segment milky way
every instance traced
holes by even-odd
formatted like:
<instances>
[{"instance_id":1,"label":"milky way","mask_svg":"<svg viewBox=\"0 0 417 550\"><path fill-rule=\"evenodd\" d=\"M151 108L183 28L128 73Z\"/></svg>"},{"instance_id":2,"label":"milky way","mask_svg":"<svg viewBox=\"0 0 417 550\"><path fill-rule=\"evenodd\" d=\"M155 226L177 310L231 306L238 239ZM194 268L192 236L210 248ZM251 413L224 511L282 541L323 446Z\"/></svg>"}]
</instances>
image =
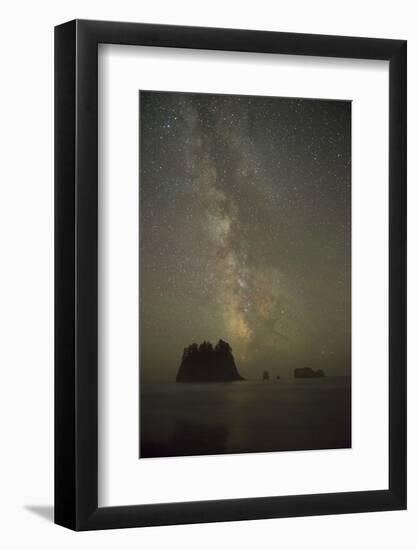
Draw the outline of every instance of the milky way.
<instances>
[{"instance_id":1,"label":"milky way","mask_svg":"<svg viewBox=\"0 0 417 550\"><path fill-rule=\"evenodd\" d=\"M350 370L351 166L350 102L261 97L151 92L142 92L140 96L140 364L142 376L151 379L174 379L183 348L193 342L226 340L231 344L239 370L246 378L259 378L264 370L287 377L296 366L322 367L332 374L348 374Z\"/></svg>"}]
</instances>

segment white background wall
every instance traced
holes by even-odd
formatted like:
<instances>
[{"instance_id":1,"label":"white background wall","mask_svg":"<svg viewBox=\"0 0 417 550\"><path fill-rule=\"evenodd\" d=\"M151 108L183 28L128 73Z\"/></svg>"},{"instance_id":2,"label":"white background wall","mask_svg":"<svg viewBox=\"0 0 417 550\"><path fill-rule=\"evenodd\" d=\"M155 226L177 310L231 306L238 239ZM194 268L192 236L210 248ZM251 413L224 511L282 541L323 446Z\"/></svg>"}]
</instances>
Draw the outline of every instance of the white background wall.
<instances>
[{"instance_id":1,"label":"white background wall","mask_svg":"<svg viewBox=\"0 0 417 550\"><path fill-rule=\"evenodd\" d=\"M140 3L126 0L40 0L33 2L16 0L1 7L1 40L0 133L1 144L0 177L0 448L0 544L7 549L31 547L54 548L137 548L204 549L232 547L350 549L356 547L412 549L416 547L417 535L417 463L416 320L417 231L416 210L416 158L417 20L412 1L362 1L300 0L293 2L212 0L208 2L155 0ZM409 43L409 280L409 509L405 512L381 513L154 528L76 534L51 524L53 492L53 26L75 17L81 18L243 28L407 39Z\"/></svg>"}]
</instances>

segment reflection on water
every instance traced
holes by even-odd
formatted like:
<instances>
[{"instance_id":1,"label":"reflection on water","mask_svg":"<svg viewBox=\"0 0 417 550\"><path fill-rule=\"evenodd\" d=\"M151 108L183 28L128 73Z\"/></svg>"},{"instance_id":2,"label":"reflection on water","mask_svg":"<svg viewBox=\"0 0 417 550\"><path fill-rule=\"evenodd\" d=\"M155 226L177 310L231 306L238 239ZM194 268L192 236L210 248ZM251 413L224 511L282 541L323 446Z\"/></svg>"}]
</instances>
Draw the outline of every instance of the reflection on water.
<instances>
[{"instance_id":1,"label":"reflection on water","mask_svg":"<svg viewBox=\"0 0 417 550\"><path fill-rule=\"evenodd\" d=\"M140 458L192 455L338 448L351 447L351 400L350 379L345 377L332 378L245 382L198 384L163 383L143 385L140 395Z\"/></svg>"}]
</instances>

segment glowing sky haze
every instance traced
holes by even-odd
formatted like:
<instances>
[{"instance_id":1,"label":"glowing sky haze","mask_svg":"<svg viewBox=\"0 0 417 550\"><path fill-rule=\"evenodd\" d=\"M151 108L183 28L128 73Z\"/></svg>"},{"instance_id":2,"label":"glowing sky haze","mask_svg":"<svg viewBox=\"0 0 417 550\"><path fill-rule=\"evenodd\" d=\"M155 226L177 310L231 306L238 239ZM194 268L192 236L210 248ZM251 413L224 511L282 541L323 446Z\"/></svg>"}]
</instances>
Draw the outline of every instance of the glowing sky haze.
<instances>
[{"instance_id":1,"label":"glowing sky haze","mask_svg":"<svg viewBox=\"0 0 417 550\"><path fill-rule=\"evenodd\" d=\"M184 347L194 342L225 340L231 344L239 371L245 378L260 378L266 369L273 375L290 376L294 367L324 368L327 374L350 374L351 338L351 102L339 101L141 91L140 96L140 366L143 379L174 380Z\"/></svg>"}]
</instances>

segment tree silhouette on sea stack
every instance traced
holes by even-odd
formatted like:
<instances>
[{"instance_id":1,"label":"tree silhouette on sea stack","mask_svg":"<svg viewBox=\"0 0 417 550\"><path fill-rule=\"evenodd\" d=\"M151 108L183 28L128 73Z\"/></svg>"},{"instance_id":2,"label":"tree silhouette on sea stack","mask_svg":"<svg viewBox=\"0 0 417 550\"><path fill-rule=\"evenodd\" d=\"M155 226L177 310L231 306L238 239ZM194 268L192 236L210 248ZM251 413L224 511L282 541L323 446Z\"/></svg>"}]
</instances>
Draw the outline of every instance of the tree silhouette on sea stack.
<instances>
[{"instance_id":1,"label":"tree silhouette on sea stack","mask_svg":"<svg viewBox=\"0 0 417 550\"><path fill-rule=\"evenodd\" d=\"M176 379L177 382L228 382L244 380L238 372L234 359L231 346L226 342L220 339L215 347L209 342L205 341L199 345L194 343L184 349L181 364L178 371Z\"/></svg>"}]
</instances>

